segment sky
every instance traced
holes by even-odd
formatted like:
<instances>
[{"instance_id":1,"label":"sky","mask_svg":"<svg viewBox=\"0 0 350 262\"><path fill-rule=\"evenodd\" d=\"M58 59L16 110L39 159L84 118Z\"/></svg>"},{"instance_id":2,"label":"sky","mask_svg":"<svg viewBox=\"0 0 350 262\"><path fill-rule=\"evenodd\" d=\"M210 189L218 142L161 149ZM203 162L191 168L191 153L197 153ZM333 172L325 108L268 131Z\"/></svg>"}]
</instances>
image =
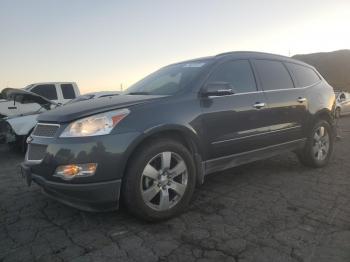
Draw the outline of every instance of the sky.
<instances>
[{"instance_id":1,"label":"sky","mask_svg":"<svg viewBox=\"0 0 350 262\"><path fill-rule=\"evenodd\" d=\"M167 64L193 58L213 55L224 52L240 50L249 51L260 51L286 55L333 51L340 49L350 49L350 0L287 0L178 0L174 1L160 0L34 0L0 0L0 89L7 87L21 88L31 83L49 81L73 81L78 83L82 93L97 91L124 89L148 74Z\"/></svg>"}]
</instances>

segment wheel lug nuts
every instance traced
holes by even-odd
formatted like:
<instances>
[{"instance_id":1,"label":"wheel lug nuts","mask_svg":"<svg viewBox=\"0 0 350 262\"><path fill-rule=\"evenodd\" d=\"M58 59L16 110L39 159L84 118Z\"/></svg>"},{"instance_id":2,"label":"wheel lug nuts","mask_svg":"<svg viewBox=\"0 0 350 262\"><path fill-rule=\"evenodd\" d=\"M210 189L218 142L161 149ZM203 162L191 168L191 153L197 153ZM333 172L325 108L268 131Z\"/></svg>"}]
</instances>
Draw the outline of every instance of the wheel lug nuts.
<instances>
[{"instance_id":1,"label":"wheel lug nuts","mask_svg":"<svg viewBox=\"0 0 350 262\"><path fill-rule=\"evenodd\" d=\"M163 186L159 183L158 186L159 187Z\"/></svg>"},{"instance_id":2,"label":"wheel lug nuts","mask_svg":"<svg viewBox=\"0 0 350 262\"><path fill-rule=\"evenodd\" d=\"M167 184L169 187L171 184L170 180Z\"/></svg>"},{"instance_id":3,"label":"wheel lug nuts","mask_svg":"<svg viewBox=\"0 0 350 262\"><path fill-rule=\"evenodd\" d=\"M162 189L165 190L166 188L166 186L163 186Z\"/></svg>"}]
</instances>

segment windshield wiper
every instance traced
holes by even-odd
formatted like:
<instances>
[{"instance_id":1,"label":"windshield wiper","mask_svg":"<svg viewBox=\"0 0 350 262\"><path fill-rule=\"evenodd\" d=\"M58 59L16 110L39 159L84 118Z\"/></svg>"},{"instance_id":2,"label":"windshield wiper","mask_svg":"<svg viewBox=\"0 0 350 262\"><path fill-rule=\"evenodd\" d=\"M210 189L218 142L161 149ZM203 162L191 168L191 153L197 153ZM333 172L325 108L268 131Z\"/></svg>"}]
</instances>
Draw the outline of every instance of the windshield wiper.
<instances>
[{"instance_id":1,"label":"windshield wiper","mask_svg":"<svg viewBox=\"0 0 350 262\"><path fill-rule=\"evenodd\" d=\"M139 91L141 92L132 92L126 94L128 95L150 95L150 93L148 92L143 92Z\"/></svg>"}]
</instances>

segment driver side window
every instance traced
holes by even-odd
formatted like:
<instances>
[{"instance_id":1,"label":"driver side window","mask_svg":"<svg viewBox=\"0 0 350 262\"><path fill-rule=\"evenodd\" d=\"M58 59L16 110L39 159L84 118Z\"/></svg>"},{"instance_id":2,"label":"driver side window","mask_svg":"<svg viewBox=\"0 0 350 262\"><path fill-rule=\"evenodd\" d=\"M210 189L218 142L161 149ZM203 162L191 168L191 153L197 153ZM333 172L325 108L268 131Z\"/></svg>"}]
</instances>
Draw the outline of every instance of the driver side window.
<instances>
[{"instance_id":1,"label":"driver side window","mask_svg":"<svg viewBox=\"0 0 350 262\"><path fill-rule=\"evenodd\" d=\"M235 93L244 93L257 91L254 75L250 64L248 60L237 60L233 61L229 61L222 64L213 72L209 78L208 82L226 82L231 84Z\"/></svg>"}]
</instances>

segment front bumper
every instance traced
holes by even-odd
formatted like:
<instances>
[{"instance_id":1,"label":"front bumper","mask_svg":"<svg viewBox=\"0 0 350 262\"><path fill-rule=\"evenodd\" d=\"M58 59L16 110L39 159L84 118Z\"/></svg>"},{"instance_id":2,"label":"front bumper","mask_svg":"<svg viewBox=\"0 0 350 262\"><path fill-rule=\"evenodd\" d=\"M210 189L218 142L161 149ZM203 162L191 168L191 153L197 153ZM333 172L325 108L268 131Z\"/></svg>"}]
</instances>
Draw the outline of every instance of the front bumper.
<instances>
[{"instance_id":1,"label":"front bumper","mask_svg":"<svg viewBox=\"0 0 350 262\"><path fill-rule=\"evenodd\" d=\"M124 134L109 135L97 137L83 138L45 138L32 136L27 152L25 161L22 165L22 174L30 180L38 184L42 189L43 193L58 201L83 210L92 211L101 211L117 209L119 200L122 180L130 149L139 136L139 133L122 133ZM84 164L86 163L97 163L98 165L96 172L93 176L83 177L78 177L68 181L62 179L53 175L57 167L62 165L77 164ZM33 156L40 156L41 160L31 160L31 151Z\"/></svg>"},{"instance_id":2,"label":"front bumper","mask_svg":"<svg viewBox=\"0 0 350 262\"><path fill-rule=\"evenodd\" d=\"M121 186L121 181L120 179L112 181L94 183L80 184L73 184L61 183L49 181L38 175L31 172L31 167L24 164L21 164L22 177L26 179L28 185L34 182L41 187L44 194L64 204L86 211L109 211L118 209L118 205Z\"/></svg>"}]
</instances>

